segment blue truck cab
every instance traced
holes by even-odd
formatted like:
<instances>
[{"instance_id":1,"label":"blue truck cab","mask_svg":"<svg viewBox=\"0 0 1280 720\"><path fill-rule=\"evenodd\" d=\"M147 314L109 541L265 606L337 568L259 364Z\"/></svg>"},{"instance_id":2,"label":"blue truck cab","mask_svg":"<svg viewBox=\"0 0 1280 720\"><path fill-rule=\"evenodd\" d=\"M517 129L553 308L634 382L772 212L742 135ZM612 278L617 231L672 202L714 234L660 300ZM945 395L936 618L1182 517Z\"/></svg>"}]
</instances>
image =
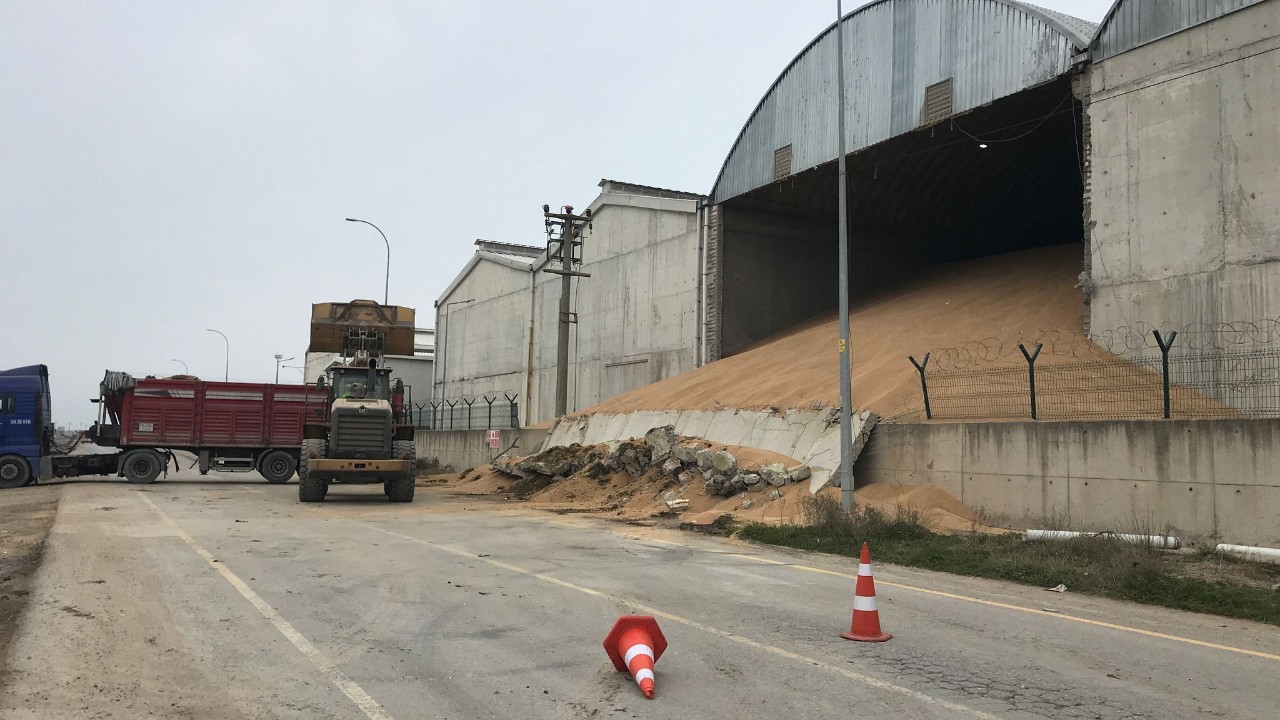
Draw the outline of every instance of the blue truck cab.
<instances>
[{"instance_id":1,"label":"blue truck cab","mask_svg":"<svg viewBox=\"0 0 1280 720\"><path fill-rule=\"evenodd\" d=\"M46 365L34 365L0 371L0 488L19 487L51 474L47 460L54 433L51 417L51 405L48 370Z\"/></svg>"}]
</instances>

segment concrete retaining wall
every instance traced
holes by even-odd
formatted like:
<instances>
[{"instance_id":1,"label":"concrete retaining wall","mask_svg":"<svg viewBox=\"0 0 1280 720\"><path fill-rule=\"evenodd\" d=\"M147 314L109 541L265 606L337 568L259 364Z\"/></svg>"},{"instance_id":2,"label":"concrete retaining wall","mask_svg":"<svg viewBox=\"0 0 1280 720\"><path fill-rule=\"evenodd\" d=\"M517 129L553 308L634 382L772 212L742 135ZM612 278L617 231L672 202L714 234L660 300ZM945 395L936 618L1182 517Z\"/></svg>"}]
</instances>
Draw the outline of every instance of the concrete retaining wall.
<instances>
[{"instance_id":1,"label":"concrete retaining wall","mask_svg":"<svg viewBox=\"0 0 1280 720\"><path fill-rule=\"evenodd\" d=\"M1185 537L1275 548L1280 542L1280 420L1219 420L1211 421L1146 421L880 425L854 466L857 484L876 482L937 485L969 505L1006 516L1012 523L1035 525L1053 516L1068 521L1072 529L1091 530L1129 529L1137 522L1155 522L1157 530L1169 529Z\"/></svg>"},{"instance_id":2,"label":"concrete retaining wall","mask_svg":"<svg viewBox=\"0 0 1280 720\"><path fill-rule=\"evenodd\" d=\"M583 417L568 417L558 422L543 447L566 446L574 443L592 444L643 437L648 430L670 424L674 426L677 434L729 445L738 445L780 453L810 465L812 472L811 487L820 488L838 470L840 453L839 416L835 410L818 413L792 410L778 413L726 409L710 411L645 411L622 414L595 414ZM865 443L876 418L869 413L854 416L854 457Z\"/></svg>"},{"instance_id":3,"label":"concrete retaining wall","mask_svg":"<svg viewBox=\"0 0 1280 720\"><path fill-rule=\"evenodd\" d=\"M486 430L431 431L417 431L415 438L417 458L434 458L442 465L449 466L458 471L489 464L507 449L518 456L536 451L550 432L545 429L526 429L500 430L499 449L491 449L486 441Z\"/></svg>"}]
</instances>

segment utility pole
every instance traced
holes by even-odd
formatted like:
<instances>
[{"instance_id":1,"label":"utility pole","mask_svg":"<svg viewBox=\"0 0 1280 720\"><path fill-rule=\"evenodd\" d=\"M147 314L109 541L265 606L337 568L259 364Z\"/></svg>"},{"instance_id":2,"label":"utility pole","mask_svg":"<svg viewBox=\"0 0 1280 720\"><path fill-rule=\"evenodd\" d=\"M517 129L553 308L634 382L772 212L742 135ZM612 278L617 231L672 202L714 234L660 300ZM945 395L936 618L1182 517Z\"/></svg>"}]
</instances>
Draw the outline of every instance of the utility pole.
<instances>
[{"instance_id":1,"label":"utility pole","mask_svg":"<svg viewBox=\"0 0 1280 720\"><path fill-rule=\"evenodd\" d=\"M853 472L852 403L851 392L849 290L848 207L846 155L843 17L841 0L837 0L837 20L836 24L837 46L838 145L839 269L839 373L841 400L840 429L841 435L841 474L840 478L842 509L847 512L852 510L854 501Z\"/></svg>"},{"instance_id":2,"label":"utility pole","mask_svg":"<svg viewBox=\"0 0 1280 720\"><path fill-rule=\"evenodd\" d=\"M573 206L565 205L560 213L552 213L549 205L544 205L543 209L547 238L548 267L543 272L561 275L562 281L559 310L557 361L556 417L564 416L567 412L570 325L577 322L576 314L571 311L571 277L590 277L588 273L581 272L583 240L591 228L591 215L589 209L582 215L573 215Z\"/></svg>"}]
</instances>

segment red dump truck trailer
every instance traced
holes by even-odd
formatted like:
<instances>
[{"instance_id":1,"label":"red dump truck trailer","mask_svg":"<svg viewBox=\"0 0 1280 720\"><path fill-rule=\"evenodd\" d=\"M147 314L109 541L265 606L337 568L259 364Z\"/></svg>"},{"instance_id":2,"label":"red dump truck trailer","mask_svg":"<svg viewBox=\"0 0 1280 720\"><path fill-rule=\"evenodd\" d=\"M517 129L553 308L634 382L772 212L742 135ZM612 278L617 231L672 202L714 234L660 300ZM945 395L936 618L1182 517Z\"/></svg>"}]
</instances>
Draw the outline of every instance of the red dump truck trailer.
<instances>
[{"instance_id":1,"label":"red dump truck trailer","mask_svg":"<svg viewBox=\"0 0 1280 720\"><path fill-rule=\"evenodd\" d=\"M93 474L117 474L134 483L152 483L171 463L178 464L173 451L194 453L201 475L212 469L240 471L257 470L271 483L286 483L295 473L302 444L304 424L328 421L329 389L310 386L207 381L177 378L136 380L126 373L108 372L101 385L99 420L85 436L99 446L120 448L116 453L53 455L46 466L52 476L65 477Z\"/></svg>"}]
</instances>

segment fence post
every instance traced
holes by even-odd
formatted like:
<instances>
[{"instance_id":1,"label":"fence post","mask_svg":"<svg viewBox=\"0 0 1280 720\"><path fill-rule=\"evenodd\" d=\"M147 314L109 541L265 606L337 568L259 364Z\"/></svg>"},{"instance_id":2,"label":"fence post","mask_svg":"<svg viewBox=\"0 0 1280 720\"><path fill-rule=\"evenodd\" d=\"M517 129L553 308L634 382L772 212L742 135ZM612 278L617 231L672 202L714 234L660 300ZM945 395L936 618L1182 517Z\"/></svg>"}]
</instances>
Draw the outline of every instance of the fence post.
<instances>
[{"instance_id":1,"label":"fence post","mask_svg":"<svg viewBox=\"0 0 1280 720\"><path fill-rule=\"evenodd\" d=\"M487 429L493 429L493 419L492 415L493 409L493 403L498 399L496 395L491 398L487 393L483 396L488 406L488 412Z\"/></svg>"},{"instance_id":2,"label":"fence post","mask_svg":"<svg viewBox=\"0 0 1280 720\"><path fill-rule=\"evenodd\" d=\"M1153 334L1162 354L1163 403L1163 419L1171 419L1171 411L1170 376L1169 365L1169 352L1177 336L1177 331L1171 331L1166 341L1158 330L1153 330Z\"/></svg>"},{"instance_id":3,"label":"fence post","mask_svg":"<svg viewBox=\"0 0 1280 720\"><path fill-rule=\"evenodd\" d=\"M1040 353L1042 348L1042 343L1037 343L1034 353L1029 353L1023 344L1019 343L1019 348L1029 364L1029 381L1031 412L1031 416L1033 420L1038 419L1034 364L1036 359Z\"/></svg>"},{"instance_id":4,"label":"fence post","mask_svg":"<svg viewBox=\"0 0 1280 720\"><path fill-rule=\"evenodd\" d=\"M430 404L432 411L430 423L430 429L435 430L439 430L441 424L438 420L438 415L437 410L441 407L442 403L438 401L431 401Z\"/></svg>"},{"instance_id":5,"label":"fence post","mask_svg":"<svg viewBox=\"0 0 1280 720\"><path fill-rule=\"evenodd\" d=\"M457 403L457 399L452 401L446 400L445 403L449 409L448 416L448 429L452 431L454 423L454 414L453 410Z\"/></svg>"},{"instance_id":6,"label":"fence post","mask_svg":"<svg viewBox=\"0 0 1280 720\"><path fill-rule=\"evenodd\" d=\"M519 428L519 412L517 400L520 396L503 393L508 402L510 411L510 428Z\"/></svg>"},{"instance_id":7,"label":"fence post","mask_svg":"<svg viewBox=\"0 0 1280 720\"><path fill-rule=\"evenodd\" d=\"M475 398L468 400L464 398L461 400L467 405L467 430L473 429L472 424L472 406L476 400Z\"/></svg>"},{"instance_id":8,"label":"fence post","mask_svg":"<svg viewBox=\"0 0 1280 720\"><path fill-rule=\"evenodd\" d=\"M926 415L926 419L931 419L932 417L926 378L925 371L930 358L930 353L926 352L922 362L917 362L913 356L907 357L917 370L919 374L922 390Z\"/></svg>"}]
</instances>

